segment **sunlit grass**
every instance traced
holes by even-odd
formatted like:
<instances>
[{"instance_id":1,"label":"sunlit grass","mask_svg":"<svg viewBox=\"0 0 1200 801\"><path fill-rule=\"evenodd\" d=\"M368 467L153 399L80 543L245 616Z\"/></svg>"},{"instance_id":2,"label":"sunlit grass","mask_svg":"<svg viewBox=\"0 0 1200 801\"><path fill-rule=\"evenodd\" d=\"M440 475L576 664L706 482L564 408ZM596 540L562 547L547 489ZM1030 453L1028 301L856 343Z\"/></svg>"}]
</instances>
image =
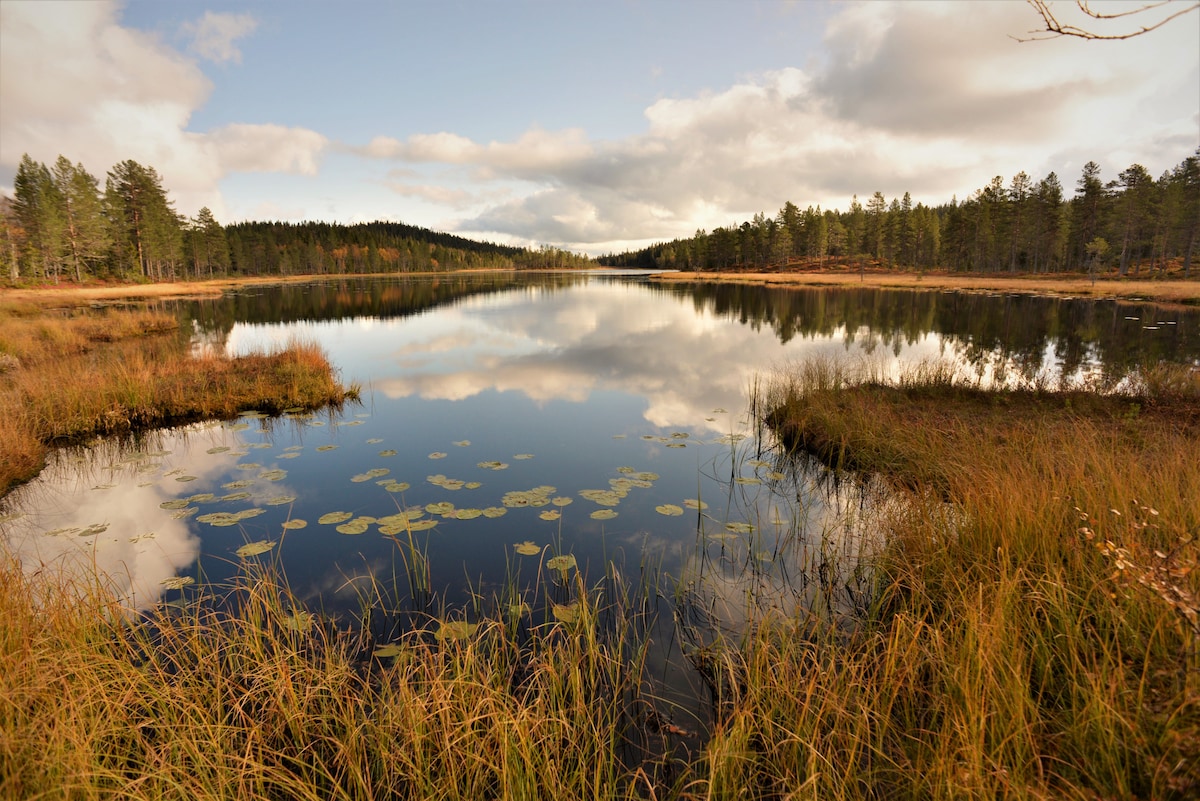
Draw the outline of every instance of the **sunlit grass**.
<instances>
[{"instance_id":1,"label":"sunlit grass","mask_svg":"<svg viewBox=\"0 0 1200 801\"><path fill-rule=\"evenodd\" d=\"M294 342L275 352L232 358L213 356L194 357L178 335L176 318L159 312L111 310L63 315L8 303L0 313L0 492L34 475L43 464L49 447L98 435L118 434L148 427L212 418L227 418L250 408L274 413L287 408L339 404L356 392L338 385L325 354L315 345Z\"/></svg>"}]
</instances>

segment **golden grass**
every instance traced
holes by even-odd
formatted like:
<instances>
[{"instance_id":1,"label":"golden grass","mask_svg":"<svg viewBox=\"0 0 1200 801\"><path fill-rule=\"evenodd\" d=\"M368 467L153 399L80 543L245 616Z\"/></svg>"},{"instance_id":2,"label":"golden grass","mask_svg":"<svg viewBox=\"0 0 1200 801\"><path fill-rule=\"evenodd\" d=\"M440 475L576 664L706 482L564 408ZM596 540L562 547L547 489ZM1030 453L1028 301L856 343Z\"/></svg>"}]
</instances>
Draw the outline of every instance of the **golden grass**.
<instances>
[{"instance_id":1,"label":"golden grass","mask_svg":"<svg viewBox=\"0 0 1200 801\"><path fill-rule=\"evenodd\" d=\"M173 317L155 312L110 310L58 315L27 306L7 305L0 313L0 493L37 473L50 446L96 435L122 433L145 427L185 422L202 418L231 417L248 408L274 413L293 406L309 408L344 401L348 391L335 382L330 364L318 346L294 343L278 352L236 358L190 356Z\"/></svg>"},{"instance_id":2,"label":"golden grass","mask_svg":"<svg viewBox=\"0 0 1200 801\"><path fill-rule=\"evenodd\" d=\"M1179 279L1159 280L1103 278L1094 282L1085 275L1063 276L1022 276L1016 277L932 272L920 273L873 271L861 276L854 270L833 268L809 272L740 273L728 272L688 272L670 273L654 276L653 281L696 281L759 284L766 285L823 287L827 286L868 287L893 289L987 291L1103 298L1122 300L1149 300L1161 303L1195 306L1200 303L1200 278L1188 280Z\"/></svg>"},{"instance_id":3,"label":"golden grass","mask_svg":"<svg viewBox=\"0 0 1200 801\"><path fill-rule=\"evenodd\" d=\"M944 371L886 386L825 364L793 371L775 385L773 422L785 441L828 462L880 473L912 494L887 525L887 546L875 567L878 596L872 620L853 636L834 637L793 620L749 640L734 714L722 724L707 752L711 781L770 789L749 797L797 792L812 798L1186 798L1200 792L1200 577L1194 573L1200 529L1200 389L1193 380L1185 391L1163 396L1120 397L1030 389L994 392L959 386Z\"/></svg>"}]
</instances>

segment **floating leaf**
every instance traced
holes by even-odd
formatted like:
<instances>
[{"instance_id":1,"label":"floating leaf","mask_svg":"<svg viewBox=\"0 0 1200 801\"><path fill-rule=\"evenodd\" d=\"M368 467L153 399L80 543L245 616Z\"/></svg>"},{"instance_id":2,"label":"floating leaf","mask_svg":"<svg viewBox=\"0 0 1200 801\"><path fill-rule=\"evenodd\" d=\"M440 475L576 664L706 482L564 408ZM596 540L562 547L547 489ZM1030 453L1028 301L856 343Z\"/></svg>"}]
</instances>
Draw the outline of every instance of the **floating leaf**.
<instances>
[{"instance_id":1,"label":"floating leaf","mask_svg":"<svg viewBox=\"0 0 1200 801\"><path fill-rule=\"evenodd\" d=\"M507 509L504 507L487 507L482 510L483 515L488 518L498 518L503 516L507 513Z\"/></svg>"},{"instance_id":2,"label":"floating leaf","mask_svg":"<svg viewBox=\"0 0 1200 801\"><path fill-rule=\"evenodd\" d=\"M431 514L445 515L454 510L454 505L448 502L437 502L426 505L425 510Z\"/></svg>"},{"instance_id":3,"label":"floating leaf","mask_svg":"<svg viewBox=\"0 0 1200 801\"><path fill-rule=\"evenodd\" d=\"M284 624L289 630L300 632L306 632L311 628L315 620L315 616L311 613L301 610L294 610L283 618Z\"/></svg>"},{"instance_id":4,"label":"floating leaf","mask_svg":"<svg viewBox=\"0 0 1200 801\"><path fill-rule=\"evenodd\" d=\"M455 518L461 520L467 520L476 518L482 515L482 510L474 508L467 508L463 509L457 509L454 514Z\"/></svg>"},{"instance_id":5,"label":"floating leaf","mask_svg":"<svg viewBox=\"0 0 1200 801\"><path fill-rule=\"evenodd\" d=\"M230 493L221 497L220 500L224 502L229 502L243 500L252 497L250 492L244 491Z\"/></svg>"},{"instance_id":6,"label":"floating leaf","mask_svg":"<svg viewBox=\"0 0 1200 801\"><path fill-rule=\"evenodd\" d=\"M177 520L192 516L199 511L199 507L188 507L175 512L170 517Z\"/></svg>"},{"instance_id":7,"label":"floating leaf","mask_svg":"<svg viewBox=\"0 0 1200 801\"><path fill-rule=\"evenodd\" d=\"M100 534L106 531L109 525L97 523L96 524L92 524L79 532L78 537L86 537Z\"/></svg>"},{"instance_id":8,"label":"floating leaf","mask_svg":"<svg viewBox=\"0 0 1200 801\"><path fill-rule=\"evenodd\" d=\"M273 469L271 470L266 470L259 474L259 478L270 481L279 481L286 477L287 471L280 469Z\"/></svg>"},{"instance_id":9,"label":"floating leaf","mask_svg":"<svg viewBox=\"0 0 1200 801\"><path fill-rule=\"evenodd\" d=\"M532 541L525 541L520 543L515 544L514 549L519 555L530 556L537 555L542 549Z\"/></svg>"},{"instance_id":10,"label":"floating leaf","mask_svg":"<svg viewBox=\"0 0 1200 801\"><path fill-rule=\"evenodd\" d=\"M539 517L543 520L550 521L558 520L562 517L560 511L548 510L540 513Z\"/></svg>"},{"instance_id":11,"label":"floating leaf","mask_svg":"<svg viewBox=\"0 0 1200 801\"><path fill-rule=\"evenodd\" d=\"M506 469L510 466L506 463L496 461L484 461L477 463L477 466L484 469L488 469L497 471Z\"/></svg>"},{"instance_id":12,"label":"floating leaf","mask_svg":"<svg viewBox=\"0 0 1200 801\"><path fill-rule=\"evenodd\" d=\"M671 504L665 504L654 507L659 514L667 516L679 516L683 514L683 509L679 506Z\"/></svg>"},{"instance_id":13,"label":"floating leaf","mask_svg":"<svg viewBox=\"0 0 1200 801\"><path fill-rule=\"evenodd\" d=\"M568 624L574 624L578 619L581 607L577 601L568 605L556 604L552 604L552 612L555 618L560 622Z\"/></svg>"},{"instance_id":14,"label":"floating leaf","mask_svg":"<svg viewBox=\"0 0 1200 801\"><path fill-rule=\"evenodd\" d=\"M398 643L390 643L377 647L373 652L372 656L379 658L392 658L402 654L402 646Z\"/></svg>"},{"instance_id":15,"label":"floating leaf","mask_svg":"<svg viewBox=\"0 0 1200 801\"><path fill-rule=\"evenodd\" d=\"M686 508L696 510L703 510L708 508L708 504L698 499L684 499L683 504Z\"/></svg>"},{"instance_id":16,"label":"floating leaf","mask_svg":"<svg viewBox=\"0 0 1200 801\"><path fill-rule=\"evenodd\" d=\"M634 474L633 478L638 480L651 482L659 480L659 474L652 472L645 471Z\"/></svg>"},{"instance_id":17,"label":"floating leaf","mask_svg":"<svg viewBox=\"0 0 1200 801\"><path fill-rule=\"evenodd\" d=\"M687 439L690 435L686 432L674 432L670 434L670 438L677 439Z\"/></svg>"},{"instance_id":18,"label":"floating leaf","mask_svg":"<svg viewBox=\"0 0 1200 801\"><path fill-rule=\"evenodd\" d=\"M377 444L383 442L383 439L375 437L376 438L370 438L366 440L366 444Z\"/></svg>"},{"instance_id":19,"label":"floating leaf","mask_svg":"<svg viewBox=\"0 0 1200 801\"><path fill-rule=\"evenodd\" d=\"M236 469L249 471L250 470L257 470L262 468L262 464L250 462L252 463L240 463L236 465Z\"/></svg>"},{"instance_id":20,"label":"floating leaf","mask_svg":"<svg viewBox=\"0 0 1200 801\"><path fill-rule=\"evenodd\" d=\"M264 503L269 506L286 505L294 502L297 498L295 495L280 495L267 499Z\"/></svg>"},{"instance_id":21,"label":"floating leaf","mask_svg":"<svg viewBox=\"0 0 1200 801\"><path fill-rule=\"evenodd\" d=\"M747 464L756 467L766 467L770 466L770 463L764 460L758 459L752 459L747 461Z\"/></svg>"},{"instance_id":22,"label":"floating leaf","mask_svg":"<svg viewBox=\"0 0 1200 801\"><path fill-rule=\"evenodd\" d=\"M178 482L189 482L197 480L198 477L193 475L180 475L182 476L177 476L175 480ZM110 488L116 485L107 485L98 488Z\"/></svg>"},{"instance_id":23,"label":"floating leaf","mask_svg":"<svg viewBox=\"0 0 1200 801\"><path fill-rule=\"evenodd\" d=\"M173 510L182 509L188 505L188 501L185 499L175 499L173 500L165 501L159 505L161 509Z\"/></svg>"},{"instance_id":24,"label":"floating leaf","mask_svg":"<svg viewBox=\"0 0 1200 801\"><path fill-rule=\"evenodd\" d=\"M246 430L250 428L250 424L242 422L243 423L238 423L228 426L229 430L234 431L241 431Z\"/></svg>"},{"instance_id":25,"label":"floating leaf","mask_svg":"<svg viewBox=\"0 0 1200 801\"><path fill-rule=\"evenodd\" d=\"M397 451L394 449L387 449L379 451L378 455L381 457L393 457L397 455Z\"/></svg>"},{"instance_id":26,"label":"floating leaf","mask_svg":"<svg viewBox=\"0 0 1200 801\"><path fill-rule=\"evenodd\" d=\"M739 534L747 534L753 531L753 527L751 524L743 522L732 522L726 524L725 527L728 531Z\"/></svg>"},{"instance_id":27,"label":"floating leaf","mask_svg":"<svg viewBox=\"0 0 1200 801\"><path fill-rule=\"evenodd\" d=\"M206 452L208 454L215 454L227 452L232 449L228 446L217 446L207 449Z\"/></svg>"},{"instance_id":28,"label":"floating leaf","mask_svg":"<svg viewBox=\"0 0 1200 801\"><path fill-rule=\"evenodd\" d=\"M401 493L410 489L410 485L408 483L402 482L391 481L382 485L388 492L395 493Z\"/></svg>"},{"instance_id":29,"label":"floating leaf","mask_svg":"<svg viewBox=\"0 0 1200 801\"><path fill-rule=\"evenodd\" d=\"M687 444L680 442L674 442L666 445L667 448L672 448L676 449L685 448Z\"/></svg>"},{"instance_id":30,"label":"floating leaf","mask_svg":"<svg viewBox=\"0 0 1200 801\"><path fill-rule=\"evenodd\" d=\"M364 424L362 420L352 420L350 421L338 421L334 423L335 426L342 427L350 427Z\"/></svg>"},{"instance_id":31,"label":"floating leaf","mask_svg":"<svg viewBox=\"0 0 1200 801\"><path fill-rule=\"evenodd\" d=\"M559 507L564 507L573 503L573 499L569 497L556 497L551 500L552 504Z\"/></svg>"},{"instance_id":32,"label":"floating leaf","mask_svg":"<svg viewBox=\"0 0 1200 801\"><path fill-rule=\"evenodd\" d=\"M310 421L306 424L311 427L323 427L326 425L325 422L316 420L308 420Z\"/></svg>"},{"instance_id":33,"label":"floating leaf","mask_svg":"<svg viewBox=\"0 0 1200 801\"><path fill-rule=\"evenodd\" d=\"M465 439L458 441L452 443L452 444L459 447L465 447L470 446L471 442Z\"/></svg>"},{"instance_id":34,"label":"floating leaf","mask_svg":"<svg viewBox=\"0 0 1200 801\"><path fill-rule=\"evenodd\" d=\"M428 455L428 459L441 459L445 458L448 454L444 452L433 452Z\"/></svg>"},{"instance_id":35,"label":"floating leaf","mask_svg":"<svg viewBox=\"0 0 1200 801\"><path fill-rule=\"evenodd\" d=\"M365 533L368 528L368 523L364 522L360 517L337 526L335 531L347 535L359 535Z\"/></svg>"},{"instance_id":36,"label":"floating leaf","mask_svg":"<svg viewBox=\"0 0 1200 801\"><path fill-rule=\"evenodd\" d=\"M472 624L465 621L454 621L450 622L442 622L434 636L438 641L453 640L462 640L471 637L480 625L476 623Z\"/></svg>"},{"instance_id":37,"label":"floating leaf","mask_svg":"<svg viewBox=\"0 0 1200 801\"><path fill-rule=\"evenodd\" d=\"M185 500L188 503L203 503L215 500L215 495L212 493L200 493L191 496Z\"/></svg>"},{"instance_id":38,"label":"floating leaf","mask_svg":"<svg viewBox=\"0 0 1200 801\"><path fill-rule=\"evenodd\" d=\"M222 484L222 489L238 489L250 486L255 482L251 479L242 479Z\"/></svg>"},{"instance_id":39,"label":"floating leaf","mask_svg":"<svg viewBox=\"0 0 1200 801\"><path fill-rule=\"evenodd\" d=\"M235 552L238 556L243 558L264 553L272 549L275 545L275 541L267 540L262 540L245 544L237 549Z\"/></svg>"},{"instance_id":40,"label":"floating leaf","mask_svg":"<svg viewBox=\"0 0 1200 801\"><path fill-rule=\"evenodd\" d=\"M287 452L299 451L303 450L304 445L294 445L283 448L286 453Z\"/></svg>"},{"instance_id":41,"label":"floating leaf","mask_svg":"<svg viewBox=\"0 0 1200 801\"><path fill-rule=\"evenodd\" d=\"M480 488L483 484L481 482L474 481L463 484L465 488L471 490Z\"/></svg>"},{"instance_id":42,"label":"floating leaf","mask_svg":"<svg viewBox=\"0 0 1200 801\"><path fill-rule=\"evenodd\" d=\"M353 514L349 512L339 511L324 514L318 519L318 523L326 525L342 523L352 518Z\"/></svg>"},{"instance_id":43,"label":"floating leaf","mask_svg":"<svg viewBox=\"0 0 1200 801\"><path fill-rule=\"evenodd\" d=\"M160 585L169 590L177 590L189 585L194 584L195 580L193 576L176 576L160 581Z\"/></svg>"},{"instance_id":44,"label":"floating leaf","mask_svg":"<svg viewBox=\"0 0 1200 801\"><path fill-rule=\"evenodd\" d=\"M282 528L288 530L296 530L305 528L307 525L307 521L303 519L291 519L282 523Z\"/></svg>"},{"instance_id":45,"label":"floating leaf","mask_svg":"<svg viewBox=\"0 0 1200 801\"><path fill-rule=\"evenodd\" d=\"M339 446L335 444L327 444L325 445L317 446L315 450L321 452L330 451L335 449Z\"/></svg>"},{"instance_id":46,"label":"floating leaf","mask_svg":"<svg viewBox=\"0 0 1200 801\"><path fill-rule=\"evenodd\" d=\"M272 447L272 443L254 443L247 446L251 449L267 449Z\"/></svg>"},{"instance_id":47,"label":"floating leaf","mask_svg":"<svg viewBox=\"0 0 1200 801\"><path fill-rule=\"evenodd\" d=\"M357 483L362 483L388 474L390 470L386 468L376 468L356 475L351 478L351 481Z\"/></svg>"},{"instance_id":48,"label":"floating leaf","mask_svg":"<svg viewBox=\"0 0 1200 801\"><path fill-rule=\"evenodd\" d=\"M515 454L513 457L514 460L528 460L534 458L534 454L524 453L519 454Z\"/></svg>"},{"instance_id":49,"label":"floating leaf","mask_svg":"<svg viewBox=\"0 0 1200 801\"><path fill-rule=\"evenodd\" d=\"M618 513L611 509L602 509L591 512L590 516L592 519L601 520L607 520L615 518Z\"/></svg>"},{"instance_id":50,"label":"floating leaf","mask_svg":"<svg viewBox=\"0 0 1200 801\"><path fill-rule=\"evenodd\" d=\"M278 454L274 457L277 459L289 459L298 458L301 454L298 452L292 451L294 452L286 452Z\"/></svg>"},{"instance_id":51,"label":"floating leaf","mask_svg":"<svg viewBox=\"0 0 1200 801\"><path fill-rule=\"evenodd\" d=\"M412 532L422 531L434 528L437 524L437 521L432 519L425 519L411 522L408 527Z\"/></svg>"},{"instance_id":52,"label":"floating leaf","mask_svg":"<svg viewBox=\"0 0 1200 801\"><path fill-rule=\"evenodd\" d=\"M577 567L576 557L572 554L564 554L550 558L546 564L547 568L565 573L571 569Z\"/></svg>"},{"instance_id":53,"label":"floating leaf","mask_svg":"<svg viewBox=\"0 0 1200 801\"><path fill-rule=\"evenodd\" d=\"M622 466L617 468L617 473L627 474L631 474L636 472L636 468L629 466Z\"/></svg>"}]
</instances>

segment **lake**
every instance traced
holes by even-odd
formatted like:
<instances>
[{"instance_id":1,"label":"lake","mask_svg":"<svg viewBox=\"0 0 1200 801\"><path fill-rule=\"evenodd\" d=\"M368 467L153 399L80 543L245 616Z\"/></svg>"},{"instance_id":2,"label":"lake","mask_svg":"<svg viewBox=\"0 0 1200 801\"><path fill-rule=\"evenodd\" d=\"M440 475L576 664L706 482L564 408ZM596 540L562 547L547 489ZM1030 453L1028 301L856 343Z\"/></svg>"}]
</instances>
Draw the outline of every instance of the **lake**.
<instances>
[{"instance_id":1,"label":"lake","mask_svg":"<svg viewBox=\"0 0 1200 801\"><path fill-rule=\"evenodd\" d=\"M0 538L30 572L58 566L103 572L112 587L136 609L180 601L206 583L228 585L250 560L280 567L302 606L354 626L381 597L391 614L372 620L378 642L421 620L475 620L500 610L538 626L566 617L578 587L630 590L661 614L656 660L666 665L679 647L673 632L736 631L759 605L853 610L864 580L857 558L871 547L871 516L888 497L868 482L840 482L807 460L783 458L748 404L772 371L812 357L864 361L886 376L923 360L948 359L985 384L1037 378L1118 385L1134 366L1161 360L1200 364L1200 312L1138 304L981 293L779 288L725 284L658 284L639 274L563 273L530 275L487 274L339 280L241 289L222 298L172 303L196 352L242 353L299 339L319 342L346 381L363 384L362 402L334 413L255 414L59 451L39 478L11 493L0 505Z\"/></svg>"}]
</instances>

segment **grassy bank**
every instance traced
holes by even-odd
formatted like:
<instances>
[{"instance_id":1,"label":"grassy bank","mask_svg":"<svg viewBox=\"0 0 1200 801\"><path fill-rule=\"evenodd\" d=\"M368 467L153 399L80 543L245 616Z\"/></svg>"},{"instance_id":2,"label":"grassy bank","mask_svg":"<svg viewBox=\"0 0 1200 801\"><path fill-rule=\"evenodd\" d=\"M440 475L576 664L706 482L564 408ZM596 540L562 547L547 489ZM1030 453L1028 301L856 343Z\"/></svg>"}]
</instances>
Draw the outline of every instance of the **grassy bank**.
<instances>
[{"instance_id":1,"label":"grassy bank","mask_svg":"<svg viewBox=\"0 0 1200 801\"><path fill-rule=\"evenodd\" d=\"M667 273L653 277L658 281L691 281L724 282L800 287L863 286L890 289L982 291L1140 301L1149 300L1160 303L1193 306L1200 305L1200 279L1149 280L1132 278L1105 278L1094 281L1086 275L1010 276L933 272L918 273L875 270L860 275L857 270L843 266L802 272L689 272Z\"/></svg>"},{"instance_id":2,"label":"grassy bank","mask_svg":"<svg viewBox=\"0 0 1200 801\"><path fill-rule=\"evenodd\" d=\"M318 347L295 343L278 352L231 359L217 356L193 357L178 333L176 318L158 312L78 309L69 313L51 312L37 305L6 300L0 306L0 493L37 473L50 447L91 437L205 418L231 417L243 410L279 411L291 407L314 407L344 401L348 392L335 381L331 366Z\"/></svg>"},{"instance_id":3,"label":"grassy bank","mask_svg":"<svg viewBox=\"0 0 1200 801\"><path fill-rule=\"evenodd\" d=\"M1145 376L1135 396L1119 397L1031 388L993 393L966 386L937 369L887 385L830 365L811 364L782 376L771 390L772 421L786 443L832 464L879 472L912 497L888 524L887 546L875 570L879 591L874 619L860 634L836 642L795 636L795 624L756 640L745 654L738 710L710 745L713 775L723 786L806 787L818 798L1191 798L1200 792L1200 588L1195 572L1200 524L1200 385L1195 372L1164 370Z\"/></svg>"}]
</instances>

